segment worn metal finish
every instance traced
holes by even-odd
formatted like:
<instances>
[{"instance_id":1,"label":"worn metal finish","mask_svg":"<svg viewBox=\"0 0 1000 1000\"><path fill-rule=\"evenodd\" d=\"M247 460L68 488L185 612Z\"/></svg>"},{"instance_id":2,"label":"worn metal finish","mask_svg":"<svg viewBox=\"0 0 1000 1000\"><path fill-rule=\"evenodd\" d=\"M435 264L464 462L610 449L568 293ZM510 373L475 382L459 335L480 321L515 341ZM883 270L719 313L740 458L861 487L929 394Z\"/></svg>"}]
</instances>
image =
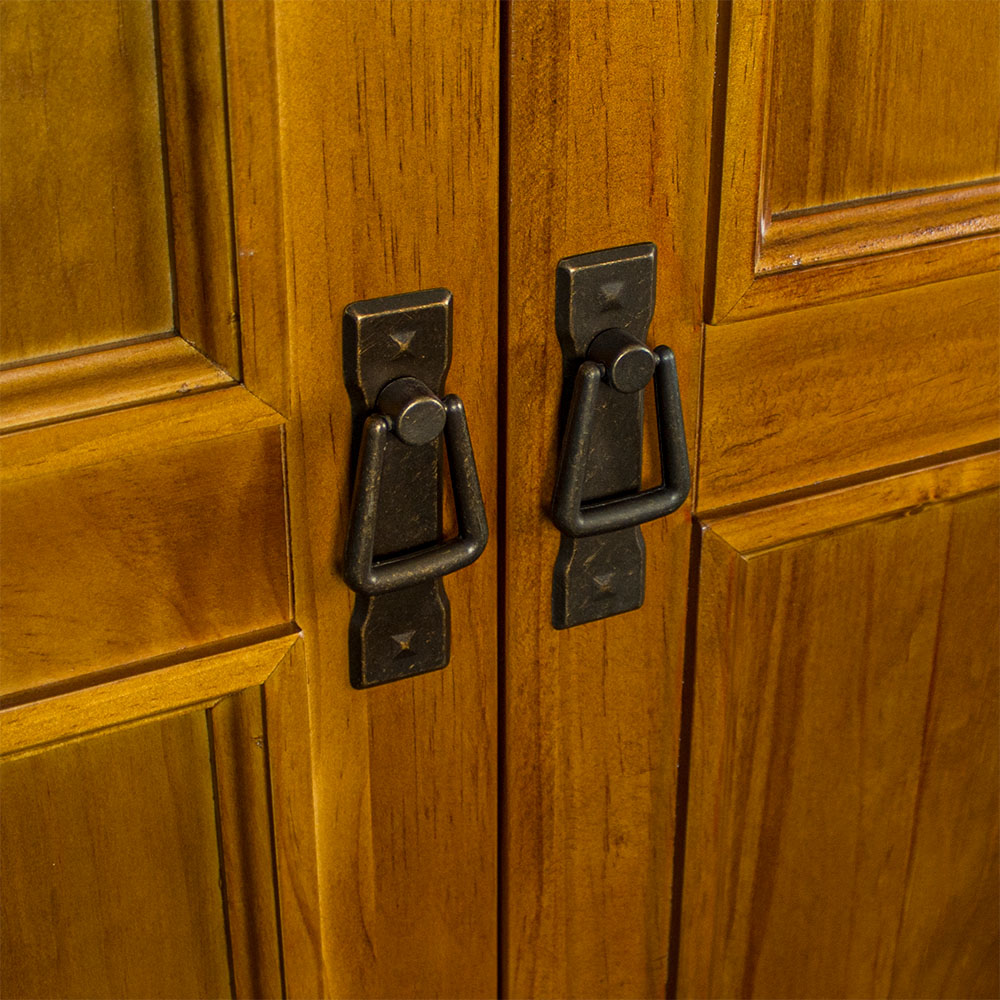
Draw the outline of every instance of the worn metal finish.
<instances>
[{"instance_id":1,"label":"worn metal finish","mask_svg":"<svg viewBox=\"0 0 1000 1000\"><path fill-rule=\"evenodd\" d=\"M451 329L451 294L439 289L353 303L345 310L343 339L345 380L352 399L357 464L344 564L344 578L358 594L349 629L351 685L361 689L439 669L447 664L450 651L449 604L440 577L472 563L485 548L488 530L464 409L458 396L439 398L450 361ZM441 428L448 451L458 524L458 537L442 543Z\"/></svg>"},{"instance_id":2,"label":"worn metal finish","mask_svg":"<svg viewBox=\"0 0 1000 1000\"><path fill-rule=\"evenodd\" d=\"M552 617L554 628L565 628L636 609L644 601L645 547L638 525L676 510L688 495L690 479L675 360L668 347L650 351L645 342L655 303L656 250L654 244L640 244L563 259L557 269L557 329L564 358L563 425L565 429L552 505L552 518L563 534L553 576ZM654 380L661 469L661 485L641 492L643 392L651 376Z\"/></svg>"}]
</instances>

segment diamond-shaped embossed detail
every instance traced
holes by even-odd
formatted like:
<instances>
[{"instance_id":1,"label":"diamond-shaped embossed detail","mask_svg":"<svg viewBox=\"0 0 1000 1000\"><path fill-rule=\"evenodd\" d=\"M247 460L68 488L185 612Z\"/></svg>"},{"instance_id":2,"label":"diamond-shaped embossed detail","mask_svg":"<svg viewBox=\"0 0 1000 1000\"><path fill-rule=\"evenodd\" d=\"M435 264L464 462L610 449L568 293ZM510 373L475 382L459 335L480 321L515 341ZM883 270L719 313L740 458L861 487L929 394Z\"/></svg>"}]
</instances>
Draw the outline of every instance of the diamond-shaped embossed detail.
<instances>
[{"instance_id":1,"label":"diamond-shaped embossed detail","mask_svg":"<svg viewBox=\"0 0 1000 1000\"><path fill-rule=\"evenodd\" d=\"M408 354L416 334L416 330L410 330L398 330L390 333L390 337L396 344L398 348L398 355Z\"/></svg>"},{"instance_id":2,"label":"diamond-shaped embossed detail","mask_svg":"<svg viewBox=\"0 0 1000 1000\"><path fill-rule=\"evenodd\" d=\"M611 281L600 284L599 288L599 292L601 304L601 312L606 312L618 310L622 307L621 296L624 289L624 281Z\"/></svg>"},{"instance_id":3,"label":"diamond-shaped embossed detail","mask_svg":"<svg viewBox=\"0 0 1000 1000\"><path fill-rule=\"evenodd\" d=\"M413 655L412 644L413 637L415 636L415 630L410 631L390 636L398 647L393 658L397 658Z\"/></svg>"},{"instance_id":4,"label":"diamond-shaped embossed detail","mask_svg":"<svg viewBox=\"0 0 1000 1000\"><path fill-rule=\"evenodd\" d=\"M603 596L608 595L612 595L616 592L613 584L614 578L614 574L610 572L608 573L593 576L593 580L598 590L598 593Z\"/></svg>"}]
</instances>

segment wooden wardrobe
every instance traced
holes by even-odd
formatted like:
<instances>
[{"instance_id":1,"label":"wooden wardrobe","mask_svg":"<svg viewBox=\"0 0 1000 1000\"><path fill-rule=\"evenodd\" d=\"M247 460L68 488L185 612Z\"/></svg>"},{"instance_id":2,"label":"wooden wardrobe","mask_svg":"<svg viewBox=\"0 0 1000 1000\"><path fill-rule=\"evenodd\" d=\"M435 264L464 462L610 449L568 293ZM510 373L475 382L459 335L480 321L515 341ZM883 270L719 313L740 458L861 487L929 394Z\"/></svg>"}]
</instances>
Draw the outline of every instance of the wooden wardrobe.
<instances>
[{"instance_id":1,"label":"wooden wardrobe","mask_svg":"<svg viewBox=\"0 0 1000 1000\"><path fill-rule=\"evenodd\" d=\"M338 2L331 0L1 0L0 5L0 361L0 644L0 992L5 998L982 997L1000 996L998 829L1000 178L1000 4L993 0L581 0ZM491 535L483 556L447 579L452 654L446 668L360 691L350 684L348 631L355 598L342 577L356 448L343 359L344 308L358 301L440 287L452 292L452 357L446 388L464 401ZM564 366L556 329L556 267L561 258L640 243L656 244L656 297L648 341L675 352L693 488L681 510L645 525L645 600L640 609L558 631L552 625L552 576L561 537L549 514L560 444ZM643 483L656 483L655 412L647 399ZM447 489L443 533L457 530Z\"/></svg>"}]
</instances>

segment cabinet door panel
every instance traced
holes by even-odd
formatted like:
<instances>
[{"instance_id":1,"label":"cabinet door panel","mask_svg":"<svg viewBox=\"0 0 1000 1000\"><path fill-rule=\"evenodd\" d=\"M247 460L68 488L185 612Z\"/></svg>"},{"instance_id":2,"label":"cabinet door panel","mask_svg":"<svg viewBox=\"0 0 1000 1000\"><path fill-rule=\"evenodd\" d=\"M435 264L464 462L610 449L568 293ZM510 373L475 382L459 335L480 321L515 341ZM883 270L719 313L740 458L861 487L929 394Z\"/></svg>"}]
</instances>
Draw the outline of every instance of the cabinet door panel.
<instances>
[{"instance_id":1,"label":"cabinet door panel","mask_svg":"<svg viewBox=\"0 0 1000 1000\"><path fill-rule=\"evenodd\" d=\"M723 148L720 156L718 245L708 264L715 277L710 319L716 324L796 307L853 298L995 269L1000 258L1000 138L996 109L1000 94L996 40L998 8L991 0L921 0L900 4L872 4L851 0L783 4L762 0L738 0L723 10L723 29L729 40L719 71L725 83Z\"/></svg>"},{"instance_id":2,"label":"cabinet door panel","mask_svg":"<svg viewBox=\"0 0 1000 1000\"><path fill-rule=\"evenodd\" d=\"M3 995L10 997L95 997L115 995L174 998L231 996L207 719L202 711L62 746L0 765L0 787L4 801L0 839L6 890L3 894Z\"/></svg>"},{"instance_id":3,"label":"cabinet door panel","mask_svg":"<svg viewBox=\"0 0 1000 1000\"><path fill-rule=\"evenodd\" d=\"M617 5L555 2L510 5L510 121L506 378L505 597L506 700L504 760L503 981L506 994L517 997L660 996L666 987L678 729L691 530L688 509L642 526L647 558L644 606L633 612L559 631L552 629L552 575L561 537L547 514L557 463L562 362L555 326L555 268L561 257L644 241L657 243L656 309L649 342L669 345L676 354L691 453L698 411L698 360L716 5L643 2ZM646 468L652 476L655 442L651 400L647 401Z\"/></svg>"},{"instance_id":4,"label":"cabinet door panel","mask_svg":"<svg viewBox=\"0 0 1000 1000\"><path fill-rule=\"evenodd\" d=\"M703 533L680 970L682 996L995 996L998 988L998 829L997 720L998 508L996 455L707 523Z\"/></svg>"}]
</instances>

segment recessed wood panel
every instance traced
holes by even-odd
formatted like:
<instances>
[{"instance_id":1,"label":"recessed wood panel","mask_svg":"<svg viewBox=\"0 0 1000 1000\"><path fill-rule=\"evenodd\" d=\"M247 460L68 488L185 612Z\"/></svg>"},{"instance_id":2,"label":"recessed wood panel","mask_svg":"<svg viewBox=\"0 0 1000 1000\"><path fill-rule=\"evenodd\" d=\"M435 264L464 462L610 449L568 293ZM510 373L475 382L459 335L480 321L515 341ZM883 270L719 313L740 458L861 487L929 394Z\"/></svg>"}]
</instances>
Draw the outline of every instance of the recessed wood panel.
<instances>
[{"instance_id":1,"label":"recessed wood panel","mask_svg":"<svg viewBox=\"0 0 1000 1000\"><path fill-rule=\"evenodd\" d=\"M968 476L939 469L866 486L708 524L702 551L688 824L686 841L679 995L783 998L901 996L995 997L1000 987L998 868L998 567L1000 508L995 454L990 468L970 459ZM991 489L963 497L940 496L952 484L983 488Z\"/></svg>"},{"instance_id":2,"label":"recessed wood panel","mask_svg":"<svg viewBox=\"0 0 1000 1000\"><path fill-rule=\"evenodd\" d=\"M0 5L0 90L4 107L0 128L4 154L0 160L0 233L2 237L2 304L0 361L11 362L168 330L173 326L171 275L152 5L147 2L91 3L74 0L13 0Z\"/></svg>"},{"instance_id":3,"label":"recessed wood panel","mask_svg":"<svg viewBox=\"0 0 1000 1000\"><path fill-rule=\"evenodd\" d=\"M717 102L722 142L714 172L719 206L718 246L708 259L714 283L709 319L715 324L827 302L857 298L996 269L1000 260L1000 117L1000 50L996 43L1000 8L991 0L920 0L903 3L775 3L770 0L736 0L720 10L720 34L729 42L720 52Z\"/></svg>"},{"instance_id":4,"label":"recessed wood panel","mask_svg":"<svg viewBox=\"0 0 1000 1000\"><path fill-rule=\"evenodd\" d=\"M994 439L1000 434L1000 352L996 336L1000 323L1000 277L991 273L866 299L706 328L702 412L697 501L699 510L707 510Z\"/></svg>"},{"instance_id":5,"label":"recessed wood panel","mask_svg":"<svg viewBox=\"0 0 1000 1000\"><path fill-rule=\"evenodd\" d=\"M7 478L3 483L2 575L0 596L4 625L2 691L6 692L79 677L86 673L289 621L290 607L280 430L274 428L156 449L152 435L116 460L110 437L97 464L72 466L27 478ZM185 400L97 418L124 435L134 415L153 409L179 407L172 435L181 434ZM11 435L12 445L22 436L60 433L60 427ZM75 433L85 420L60 425Z\"/></svg>"},{"instance_id":6,"label":"recessed wood panel","mask_svg":"<svg viewBox=\"0 0 1000 1000\"><path fill-rule=\"evenodd\" d=\"M1000 5L993 0L908 0L904 2L867 2L863 0L816 0L774 4L771 147L767 177L771 214L977 181L1000 175Z\"/></svg>"},{"instance_id":7,"label":"recessed wood panel","mask_svg":"<svg viewBox=\"0 0 1000 1000\"><path fill-rule=\"evenodd\" d=\"M5 998L38 997L84 998L107 997L217 998L231 996L230 979L208 729L204 712L189 714L70 744L0 765L3 810L0 814L0 841L5 889L0 906L2 917L2 992Z\"/></svg>"}]
</instances>

